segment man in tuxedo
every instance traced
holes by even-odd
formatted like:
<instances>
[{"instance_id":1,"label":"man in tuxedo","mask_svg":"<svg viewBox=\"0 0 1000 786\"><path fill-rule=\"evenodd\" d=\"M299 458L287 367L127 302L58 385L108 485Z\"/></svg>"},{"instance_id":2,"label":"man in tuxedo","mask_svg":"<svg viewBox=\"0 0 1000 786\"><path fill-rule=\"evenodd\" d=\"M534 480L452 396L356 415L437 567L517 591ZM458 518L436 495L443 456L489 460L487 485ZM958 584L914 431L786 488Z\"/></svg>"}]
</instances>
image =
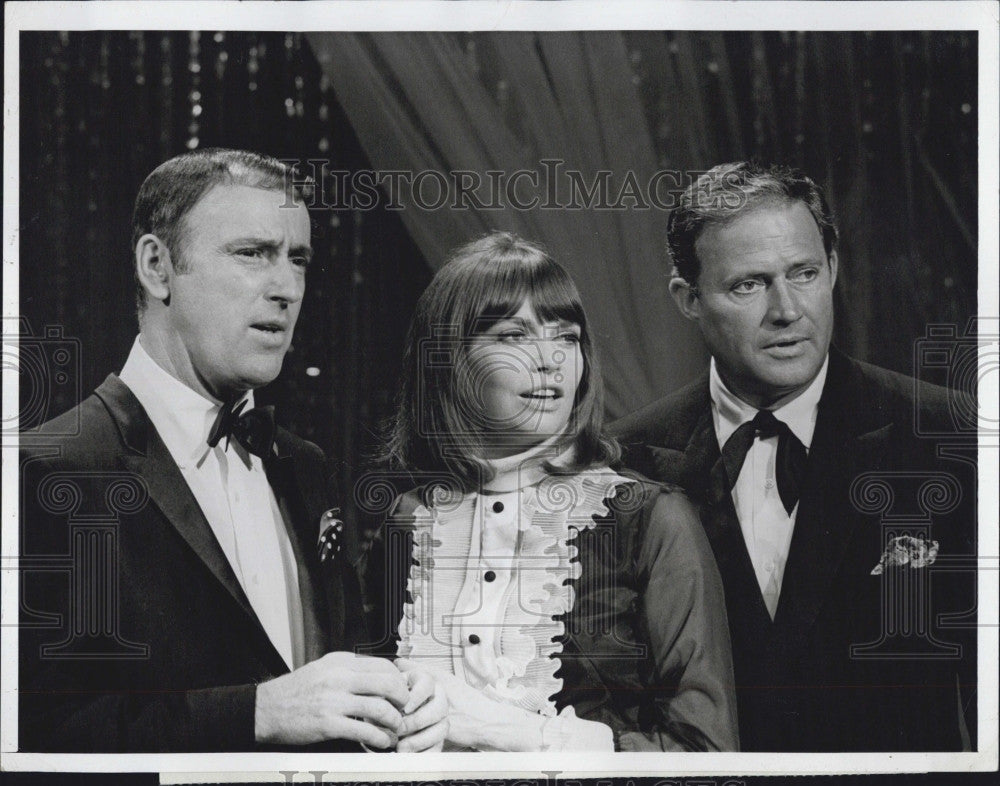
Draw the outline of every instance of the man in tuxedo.
<instances>
[{"instance_id":1,"label":"man in tuxedo","mask_svg":"<svg viewBox=\"0 0 1000 786\"><path fill-rule=\"evenodd\" d=\"M298 317L311 255L309 213L285 164L253 153L215 149L181 155L162 164L144 181L135 203L133 245L140 331L120 375L112 375L74 410L48 423L22 452L22 569L19 700L19 749L29 751L189 751L282 749L361 750L361 745L416 751L441 746L446 705L427 674L410 679L387 660L357 656L360 596L348 553L337 553L347 534L330 509L324 456L316 446L274 427L272 409L254 407L254 390L277 378Z\"/></svg>"},{"instance_id":2,"label":"man in tuxedo","mask_svg":"<svg viewBox=\"0 0 1000 786\"><path fill-rule=\"evenodd\" d=\"M793 170L741 163L716 166L686 189L668 222L668 248L674 266L669 288L681 312L699 327L712 356L709 372L699 381L619 421L612 429L625 446L626 464L650 477L683 486L698 506L724 582L733 650L742 749L754 751L951 751L975 744L975 589L969 563L975 556L975 463L944 458L914 424L934 424L938 434L949 429L948 391L852 359L832 348L833 290L838 273L837 231L822 191L812 180Z\"/></svg>"}]
</instances>

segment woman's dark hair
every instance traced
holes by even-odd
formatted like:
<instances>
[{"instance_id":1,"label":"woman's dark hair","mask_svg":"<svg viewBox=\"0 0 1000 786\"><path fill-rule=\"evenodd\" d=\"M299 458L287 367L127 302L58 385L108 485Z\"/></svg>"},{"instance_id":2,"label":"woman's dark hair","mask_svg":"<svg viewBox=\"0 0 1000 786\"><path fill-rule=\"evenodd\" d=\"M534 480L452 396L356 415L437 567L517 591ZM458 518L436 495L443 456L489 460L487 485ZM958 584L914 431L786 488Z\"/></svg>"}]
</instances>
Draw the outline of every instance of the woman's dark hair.
<instances>
[{"instance_id":1,"label":"woman's dark hair","mask_svg":"<svg viewBox=\"0 0 1000 786\"><path fill-rule=\"evenodd\" d=\"M583 368L565 441L560 447L575 446L571 470L614 461L620 456L617 443L601 434L603 399L600 375L579 292L567 272L540 247L511 233L494 231L456 250L420 297L409 329L400 392L383 460L391 466L417 473L447 472L469 491L491 475L484 456L483 426L470 402L477 400L469 375L460 372L471 340L498 321L510 317L528 300L541 320L570 322L580 327L580 345Z\"/></svg>"}]
</instances>

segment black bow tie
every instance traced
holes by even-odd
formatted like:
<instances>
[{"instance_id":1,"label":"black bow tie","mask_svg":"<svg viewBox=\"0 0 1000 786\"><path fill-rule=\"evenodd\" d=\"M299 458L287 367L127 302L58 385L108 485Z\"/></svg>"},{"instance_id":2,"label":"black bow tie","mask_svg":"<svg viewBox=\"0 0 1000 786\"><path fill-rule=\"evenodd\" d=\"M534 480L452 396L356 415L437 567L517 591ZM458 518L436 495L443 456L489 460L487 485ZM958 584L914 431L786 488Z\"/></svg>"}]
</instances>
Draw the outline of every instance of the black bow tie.
<instances>
[{"instance_id":1,"label":"black bow tie","mask_svg":"<svg viewBox=\"0 0 1000 786\"><path fill-rule=\"evenodd\" d=\"M722 460L725 468L728 490L732 490L740 473L748 451L757 437L763 439L778 436L776 470L778 493L786 510L790 516L800 496L800 488L807 460L807 451L802 443L784 422L780 421L769 410L760 410L752 420L742 424L728 439L722 449Z\"/></svg>"},{"instance_id":2,"label":"black bow tie","mask_svg":"<svg viewBox=\"0 0 1000 786\"><path fill-rule=\"evenodd\" d=\"M207 441L208 445L213 448L225 437L227 449L230 439L234 439L248 451L266 461L271 458L275 434L274 406L254 407L246 412L242 411L248 402L244 398L236 407L233 402L223 405L216 418Z\"/></svg>"}]
</instances>

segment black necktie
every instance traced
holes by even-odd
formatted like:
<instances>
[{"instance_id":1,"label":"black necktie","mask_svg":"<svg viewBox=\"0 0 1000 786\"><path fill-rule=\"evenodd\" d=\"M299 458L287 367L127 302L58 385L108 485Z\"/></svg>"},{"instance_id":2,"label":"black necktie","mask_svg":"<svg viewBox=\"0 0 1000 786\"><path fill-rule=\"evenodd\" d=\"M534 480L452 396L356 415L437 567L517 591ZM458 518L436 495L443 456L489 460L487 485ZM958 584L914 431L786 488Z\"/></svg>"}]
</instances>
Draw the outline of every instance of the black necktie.
<instances>
[{"instance_id":1,"label":"black necktie","mask_svg":"<svg viewBox=\"0 0 1000 786\"><path fill-rule=\"evenodd\" d=\"M760 410L752 420L742 424L728 439L722 449L722 458L730 491L734 487L748 452L756 437L763 439L778 436L776 470L778 493L786 510L790 516L800 496L800 487L807 460L807 453L804 446L785 423L779 420L769 410Z\"/></svg>"},{"instance_id":2,"label":"black necktie","mask_svg":"<svg viewBox=\"0 0 1000 786\"><path fill-rule=\"evenodd\" d=\"M236 406L231 402L222 406L213 425L207 442L209 446L214 448L224 437L227 441L225 445L228 449L229 440L234 439L250 453L258 456L266 462L271 458L275 433L274 406L258 407L242 412L247 402L245 398Z\"/></svg>"}]
</instances>

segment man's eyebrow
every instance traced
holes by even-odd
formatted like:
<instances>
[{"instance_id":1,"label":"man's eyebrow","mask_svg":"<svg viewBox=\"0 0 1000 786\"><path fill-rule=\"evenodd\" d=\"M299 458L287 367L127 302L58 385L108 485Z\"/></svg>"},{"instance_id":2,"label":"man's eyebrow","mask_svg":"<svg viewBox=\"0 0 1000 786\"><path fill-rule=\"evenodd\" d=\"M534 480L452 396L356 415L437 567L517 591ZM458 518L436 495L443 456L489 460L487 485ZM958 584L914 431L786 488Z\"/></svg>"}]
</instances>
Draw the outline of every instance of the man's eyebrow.
<instances>
[{"instance_id":1,"label":"man's eyebrow","mask_svg":"<svg viewBox=\"0 0 1000 786\"><path fill-rule=\"evenodd\" d=\"M827 257L816 257L811 256L807 257L803 257L791 263L789 267L792 268L796 268L821 264L827 261Z\"/></svg>"},{"instance_id":2,"label":"man's eyebrow","mask_svg":"<svg viewBox=\"0 0 1000 786\"><path fill-rule=\"evenodd\" d=\"M231 249L246 246L272 251L277 251L282 245L281 241L266 237L254 236L246 236L248 237L237 238L226 242L224 248ZM313 254L313 250L310 245L306 244L292 246L289 250L289 254L296 256L304 256L311 261Z\"/></svg>"},{"instance_id":3,"label":"man's eyebrow","mask_svg":"<svg viewBox=\"0 0 1000 786\"><path fill-rule=\"evenodd\" d=\"M280 246L280 242L272 238L259 236L246 236L230 240L225 243L225 248L232 248L242 246L250 246L258 248L276 249Z\"/></svg>"},{"instance_id":4,"label":"man's eyebrow","mask_svg":"<svg viewBox=\"0 0 1000 786\"><path fill-rule=\"evenodd\" d=\"M732 284L751 279L768 278L774 275L773 273L764 271L760 269L751 269L744 271L736 272L726 276L722 280L722 284L727 285Z\"/></svg>"},{"instance_id":5,"label":"man's eyebrow","mask_svg":"<svg viewBox=\"0 0 1000 786\"><path fill-rule=\"evenodd\" d=\"M313 257L314 251L310 245L303 244L301 245L292 246L289 252L291 256L299 256L304 257L310 261Z\"/></svg>"}]
</instances>

